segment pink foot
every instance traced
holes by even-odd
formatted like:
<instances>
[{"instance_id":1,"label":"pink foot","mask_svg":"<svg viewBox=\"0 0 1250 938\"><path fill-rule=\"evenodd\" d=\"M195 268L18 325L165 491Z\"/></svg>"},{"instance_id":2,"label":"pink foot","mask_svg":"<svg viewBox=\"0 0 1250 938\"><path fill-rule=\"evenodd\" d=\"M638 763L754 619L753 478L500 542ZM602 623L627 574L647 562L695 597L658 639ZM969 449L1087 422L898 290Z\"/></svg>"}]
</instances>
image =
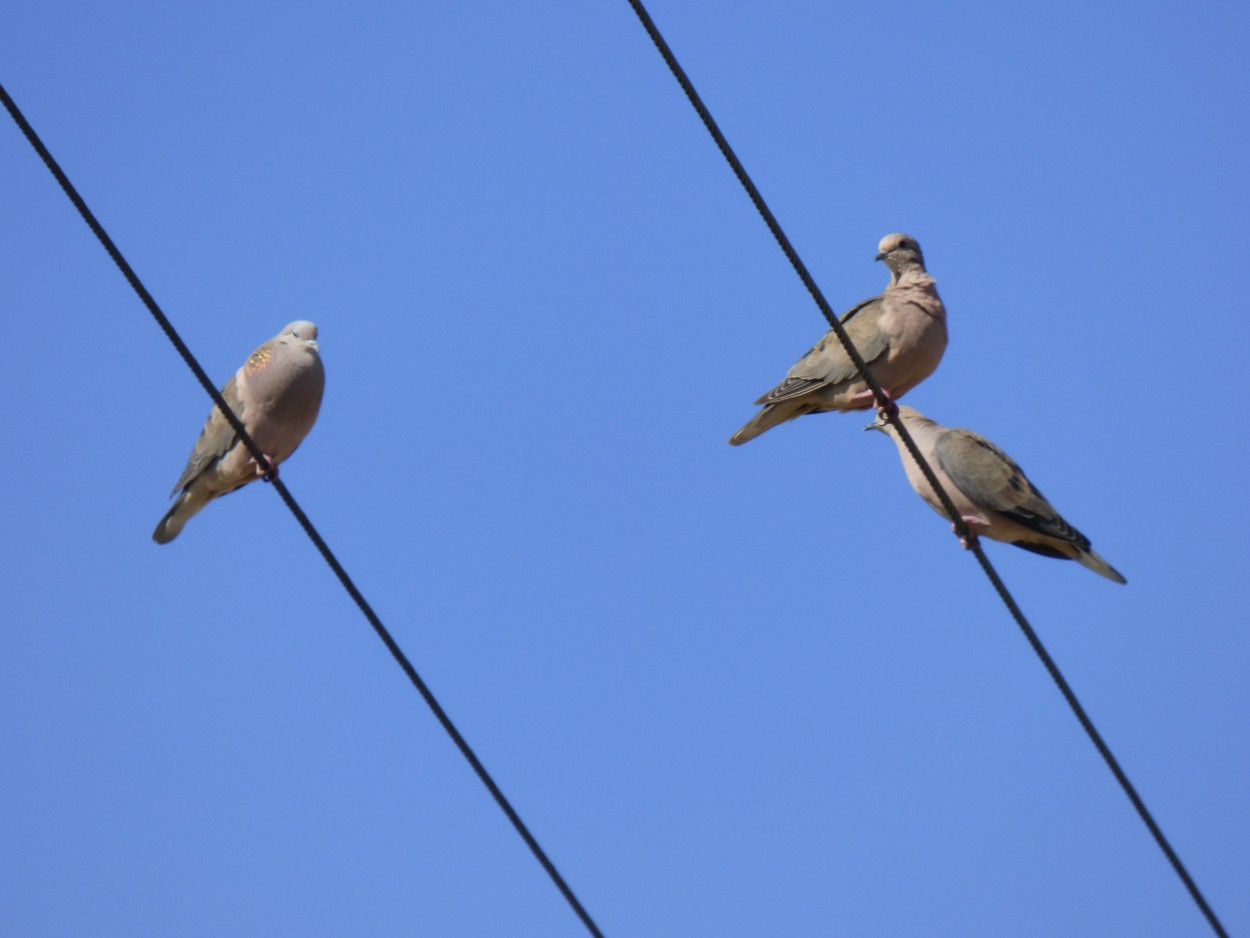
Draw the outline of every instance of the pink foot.
<instances>
[{"instance_id":1,"label":"pink foot","mask_svg":"<svg viewBox=\"0 0 1250 938\"><path fill-rule=\"evenodd\" d=\"M884 419L892 421L897 418L898 408L887 389L882 387L881 392L884 403L877 406L877 412ZM874 400L874 395L870 388L853 395L855 400Z\"/></svg>"},{"instance_id":2,"label":"pink foot","mask_svg":"<svg viewBox=\"0 0 1250 938\"><path fill-rule=\"evenodd\" d=\"M961 544L965 550L970 550L977 542L977 536L974 532L971 526L977 523L986 524L986 519L976 516L971 516L965 515L960 518L967 527L967 534L961 534L957 525L952 524L952 532L960 536L960 540Z\"/></svg>"},{"instance_id":3,"label":"pink foot","mask_svg":"<svg viewBox=\"0 0 1250 938\"><path fill-rule=\"evenodd\" d=\"M264 477L264 480L268 482L278 478L278 469L277 465L272 458L266 454L264 457L264 464L258 463L254 457L248 461L256 465L256 474Z\"/></svg>"}]
</instances>

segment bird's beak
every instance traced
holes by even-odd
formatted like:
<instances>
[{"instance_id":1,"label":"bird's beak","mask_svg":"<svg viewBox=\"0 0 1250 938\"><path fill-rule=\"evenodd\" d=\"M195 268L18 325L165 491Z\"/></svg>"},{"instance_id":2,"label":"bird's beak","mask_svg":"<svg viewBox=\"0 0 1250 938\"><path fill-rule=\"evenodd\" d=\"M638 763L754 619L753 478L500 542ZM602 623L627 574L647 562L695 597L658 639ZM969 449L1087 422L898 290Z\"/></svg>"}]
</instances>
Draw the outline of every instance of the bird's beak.
<instances>
[{"instance_id":1,"label":"bird's beak","mask_svg":"<svg viewBox=\"0 0 1250 938\"><path fill-rule=\"evenodd\" d=\"M874 256L874 261L883 261L886 257L888 252L883 251Z\"/></svg>"},{"instance_id":2,"label":"bird's beak","mask_svg":"<svg viewBox=\"0 0 1250 938\"><path fill-rule=\"evenodd\" d=\"M864 431L875 430L883 431L886 423L879 417L871 423L862 428Z\"/></svg>"}]
</instances>

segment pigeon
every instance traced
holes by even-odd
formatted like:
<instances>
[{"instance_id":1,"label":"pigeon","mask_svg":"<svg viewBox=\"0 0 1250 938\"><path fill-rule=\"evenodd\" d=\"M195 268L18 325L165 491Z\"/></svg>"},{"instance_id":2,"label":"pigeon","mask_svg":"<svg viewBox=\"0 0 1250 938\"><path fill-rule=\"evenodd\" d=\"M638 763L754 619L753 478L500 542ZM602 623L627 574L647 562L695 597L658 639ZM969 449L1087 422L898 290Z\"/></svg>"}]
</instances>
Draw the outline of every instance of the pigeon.
<instances>
[{"instance_id":1,"label":"pigeon","mask_svg":"<svg viewBox=\"0 0 1250 938\"><path fill-rule=\"evenodd\" d=\"M893 233L881 239L875 260L884 260L892 276L883 294L860 303L841 316L841 323L883 390L890 404L932 374L943 356L947 343L946 313L933 278L927 273L919 243L907 234ZM866 409L873 405L873 394L832 329L792 367L781 383L754 402L764 408L729 439L731 446L743 444L775 426L805 414Z\"/></svg>"},{"instance_id":2,"label":"pigeon","mask_svg":"<svg viewBox=\"0 0 1250 938\"><path fill-rule=\"evenodd\" d=\"M178 498L154 530L153 539L161 545L176 538L186 522L209 502L267 474L277 475L277 466L292 454L316 422L324 390L324 371L319 352L316 324L296 320L255 350L220 392L224 400L266 456L268 465L258 465L218 407L212 409L182 474L170 495Z\"/></svg>"},{"instance_id":3,"label":"pigeon","mask_svg":"<svg viewBox=\"0 0 1250 938\"><path fill-rule=\"evenodd\" d=\"M970 430L946 428L910 407L900 405L896 418L904 425L941 484L951 498L973 538L981 535L1050 557L1073 560L1104 577L1124 585L1126 579L1091 548L1090 540L1063 518L1009 456L992 443ZM944 517L948 514L906 447L894 422L884 414L864 428L883 431L896 442L909 482L920 496Z\"/></svg>"}]
</instances>

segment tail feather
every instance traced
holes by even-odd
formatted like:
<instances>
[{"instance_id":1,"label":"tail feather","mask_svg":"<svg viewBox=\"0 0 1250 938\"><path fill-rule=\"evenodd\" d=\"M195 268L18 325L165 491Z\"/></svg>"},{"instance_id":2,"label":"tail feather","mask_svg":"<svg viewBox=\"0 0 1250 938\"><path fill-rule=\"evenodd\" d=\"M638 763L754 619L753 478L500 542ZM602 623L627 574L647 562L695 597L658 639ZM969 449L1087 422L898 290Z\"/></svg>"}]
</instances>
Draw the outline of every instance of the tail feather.
<instances>
[{"instance_id":1,"label":"tail feather","mask_svg":"<svg viewBox=\"0 0 1250 938\"><path fill-rule=\"evenodd\" d=\"M158 524L152 535L154 541L159 544L169 543L178 536L186 522L203 508L208 500L201 498L194 498L191 490L184 490L178 497L174 504Z\"/></svg>"},{"instance_id":2,"label":"tail feather","mask_svg":"<svg viewBox=\"0 0 1250 938\"><path fill-rule=\"evenodd\" d=\"M1077 552L1075 558L1079 563L1096 573L1120 584L1126 584L1127 580L1098 554L1091 550Z\"/></svg>"},{"instance_id":3,"label":"tail feather","mask_svg":"<svg viewBox=\"0 0 1250 938\"><path fill-rule=\"evenodd\" d=\"M798 415L792 410L784 409L774 405L765 407L728 439L728 443L733 446L739 446L755 438L770 429Z\"/></svg>"}]
</instances>

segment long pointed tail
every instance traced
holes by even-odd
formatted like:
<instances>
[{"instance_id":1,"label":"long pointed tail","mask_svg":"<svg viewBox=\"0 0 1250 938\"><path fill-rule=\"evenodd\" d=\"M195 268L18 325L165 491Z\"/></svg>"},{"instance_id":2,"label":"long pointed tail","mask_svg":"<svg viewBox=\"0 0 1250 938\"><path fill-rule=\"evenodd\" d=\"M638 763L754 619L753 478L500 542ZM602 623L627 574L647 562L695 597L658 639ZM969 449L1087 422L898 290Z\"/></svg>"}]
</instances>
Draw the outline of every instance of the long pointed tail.
<instances>
[{"instance_id":1,"label":"long pointed tail","mask_svg":"<svg viewBox=\"0 0 1250 938\"><path fill-rule=\"evenodd\" d=\"M765 407L741 428L729 438L728 443L734 446L739 446L755 438L770 429L798 415L791 411L780 408L775 405Z\"/></svg>"},{"instance_id":2,"label":"long pointed tail","mask_svg":"<svg viewBox=\"0 0 1250 938\"><path fill-rule=\"evenodd\" d=\"M158 524L152 535L154 541L159 544L168 543L177 537L186 522L203 508L207 500L194 497L191 490L182 490L174 504Z\"/></svg>"},{"instance_id":3,"label":"long pointed tail","mask_svg":"<svg viewBox=\"0 0 1250 938\"><path fill-rule=\"evenodd\" d=\"M1091 550L1089 551L1078 551L1075 558L1079 563L1098 574L1120 584L1126 584L1127 580L1098 554Z\"/></svg>"}]
</instances>

